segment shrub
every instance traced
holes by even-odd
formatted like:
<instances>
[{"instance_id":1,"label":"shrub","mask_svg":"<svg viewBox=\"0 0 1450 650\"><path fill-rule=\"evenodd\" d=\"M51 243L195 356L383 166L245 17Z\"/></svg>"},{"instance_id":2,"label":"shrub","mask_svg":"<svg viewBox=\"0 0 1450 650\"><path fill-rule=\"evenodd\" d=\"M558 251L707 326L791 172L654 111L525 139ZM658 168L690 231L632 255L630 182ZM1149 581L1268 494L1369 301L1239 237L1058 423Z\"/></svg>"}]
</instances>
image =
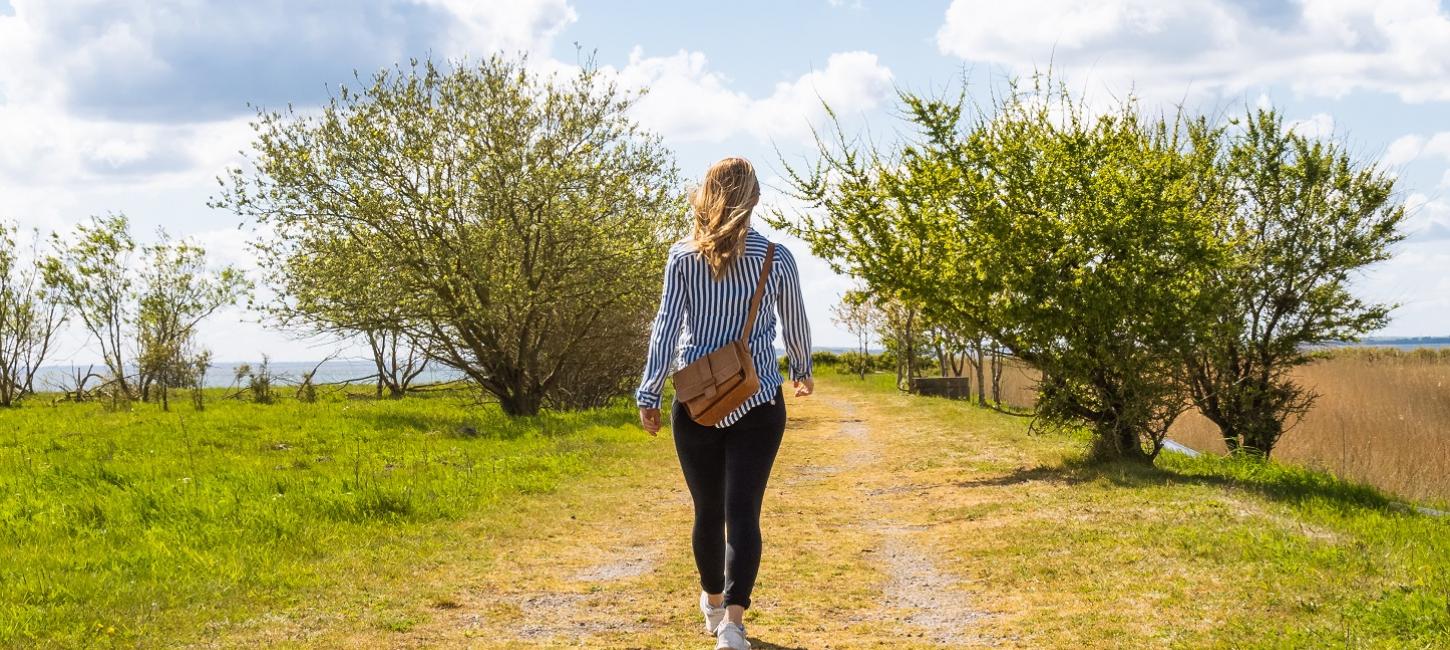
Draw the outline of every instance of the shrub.
<instances>
[{"instance_id":1,"label":"shrub","mask_svg":"<svg viewBox=\"0 0 1450 650\"><path fill-rule=\"evenodd\" d=\"M812 353L812 360L813 366L831 366L835 365L841 361L841 355L831 351L817 351Z\"/></svg>"}]
</instances>

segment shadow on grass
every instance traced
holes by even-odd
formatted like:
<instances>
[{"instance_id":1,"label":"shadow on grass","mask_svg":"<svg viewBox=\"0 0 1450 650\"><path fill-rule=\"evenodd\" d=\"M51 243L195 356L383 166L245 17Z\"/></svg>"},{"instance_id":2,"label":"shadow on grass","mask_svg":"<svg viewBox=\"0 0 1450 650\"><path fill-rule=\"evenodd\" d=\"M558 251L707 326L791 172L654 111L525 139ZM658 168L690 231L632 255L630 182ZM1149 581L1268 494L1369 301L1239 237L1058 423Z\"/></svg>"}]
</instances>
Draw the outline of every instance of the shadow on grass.
<instances>
[{"instance_id":1,"label":"shadow on grass","mask_svg":"<svg viewBox=\"0 0 1450 650\"><path fill-rule=\"evenodd\" d=\"M1392 500L1372 487L1345 481L1325 472L1259 460L1208 456L1190 458L1174 455L1163 455L1155 466L1128 462L1096 463L1080 460L1055 465L1018 468L1007 474L958 482L954 486L966 488L987 487L1004 487L1038 481L1069 485L1104 481L1113 485L1131 488L1182 485L1193 485L1247 491L1278 501L1296 504L1323 502L1342 508L1367 508L1391 511Z\"/></svg>"},{"instance_id":2,"label":"shadow on grass","mask_svg":"<svg viewBox=\"0 0 1450 650\"><path fill-rule=\"evenodd\" d=\"M830 416L800 415L792 415L788 417L786 426L787 430L807 429L822 424L844 424L850 422L859 422L860 418L846 418Z\"/></svg>"},{"instance_id":3,"label":"shadow on grass","mask_svg":"<svg viewBox=\"0 0 1450 650\"><path fill-rule=\"evenodd\" d=\"M787 646L776 644L753 638L750 641L752 650L808 650L807 648L795 646Z\"/></svg>"},{"instance_id":4,"label":"shadow on grass","mask_svg":"<svg viewBox=\"0 0 1450 650\"><path fill-rule=\"evenodd\" d=\"M1085 473L1063 466L1038 466L1036 467L1019 467L1007 474L956 482L950 484L956 487L970 488L983 487L1003 487L1023 484L1030 482L1048 482L1072 485L1085 482L1095 479Z\"/></svg>"},{"instance_id":5,"label":"shadow on grass","mask_svg":"<svg viewBox=\"0 0 1450 650\"><path fill-rule=\"evenodd\" d=\"M638 413L622 408L614 407L577 411L546 411L538 415L510 417L498 411L495 405L482 405L475 408L434 412L377 409L350 413L348 419L381 431L439 432L448 437L461 439L482 438L501 440L513 440L531 433L550 437L571 435L592 427L617 427L638 422Z\"/></svg>"}]
</instances>

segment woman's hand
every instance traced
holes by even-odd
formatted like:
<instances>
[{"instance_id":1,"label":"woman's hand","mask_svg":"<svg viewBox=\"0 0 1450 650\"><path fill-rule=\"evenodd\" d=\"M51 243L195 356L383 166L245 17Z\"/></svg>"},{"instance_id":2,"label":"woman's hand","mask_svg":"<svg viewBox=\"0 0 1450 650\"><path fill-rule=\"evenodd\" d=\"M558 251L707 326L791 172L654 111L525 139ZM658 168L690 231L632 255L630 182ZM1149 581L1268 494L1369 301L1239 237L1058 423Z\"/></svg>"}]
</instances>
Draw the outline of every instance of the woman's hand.
<instances>
[{"instance_id":1,"label":"woman's hand","mask_svg":"<svg viewBox=\"0 0 1450 650\"><path fill-rule=\"evenodd\" d=\"M640 421L642 428L652 436L656 436L661 426L661 413L659 408L639 408Z\"/></svg>"},{"instance_id":2,"label":"woman's hand","mask_svg":"<svg viewBox=\"0 0 1450 650\"><path fill-rule=\"evenodd\" d=\"M809 376L793 381L795 389L795 397L801 397L811 395L814 391L814 383L812 377Z\"/></svg>"}]
</instances>

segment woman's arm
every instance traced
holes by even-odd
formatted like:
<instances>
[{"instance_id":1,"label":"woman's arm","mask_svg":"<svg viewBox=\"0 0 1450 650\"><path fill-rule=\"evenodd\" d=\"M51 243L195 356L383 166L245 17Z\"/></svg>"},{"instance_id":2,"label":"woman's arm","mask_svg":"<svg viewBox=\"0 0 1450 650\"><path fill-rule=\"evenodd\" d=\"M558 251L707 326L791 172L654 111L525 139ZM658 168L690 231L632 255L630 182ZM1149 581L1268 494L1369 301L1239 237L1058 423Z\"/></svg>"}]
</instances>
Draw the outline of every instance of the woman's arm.
<instances>
[{"instance_id":1,"label":"woman's arm","mask_svg":"<svg viewBox=\"0 0 1450 650\"><path fill-rule=\"evenodd\" d=\"M661 305L653 322L646 362L641 383L636 392L636 401L641 409L659 409L664 382L670 373L680 332L683 326L687 308L684 284L680 275L679 256L671 255L665 269Z\"/></svg>"},{"instance_id":2,"label":"woman's arm","mask_svg":"<svg viewBox=\"0 0 1450 650\"><path fill-rule=\"evenodd\" d=\"M803 300L798 271L793 257L785 247L777 245L781 266L781 283L777 305L782 328L782 337L789 362L791 378L793 382L809 381L812 375L811 342L811 335Z\"/></svg>"}]
</instances>

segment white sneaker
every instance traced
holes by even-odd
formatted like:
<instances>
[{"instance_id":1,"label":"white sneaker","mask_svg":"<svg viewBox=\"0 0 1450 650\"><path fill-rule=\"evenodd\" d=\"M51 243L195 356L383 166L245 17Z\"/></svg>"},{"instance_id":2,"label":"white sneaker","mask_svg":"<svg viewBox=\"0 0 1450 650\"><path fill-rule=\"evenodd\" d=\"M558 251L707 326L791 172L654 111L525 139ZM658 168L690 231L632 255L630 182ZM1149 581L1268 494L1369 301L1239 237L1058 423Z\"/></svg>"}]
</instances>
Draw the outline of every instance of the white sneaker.
<instances>
[{"instance_id":1,"label":"white sneaker","mask_svg":"<svg viewBox=\"0 0 1450 650\"><path fill-rule=\"evenodd\" d=\"M714 606L710 604L706 592L701 592L699 605L704 617L705 634L714 634L719 625L726 619L727 611L726 607L722 604L721 606Z\"/></svg>"},{"instance_id":2,"label":"white sneaker","mask_svg":"<svg viewBox=\"0 0 1450 650\"><path fill-rule=\"evenodd\" d=\"M716 650L747 650L751 647L746 638L744 626L726 620L718 626L715 632L717 639Z\"/></svg>"}]
</instances>

